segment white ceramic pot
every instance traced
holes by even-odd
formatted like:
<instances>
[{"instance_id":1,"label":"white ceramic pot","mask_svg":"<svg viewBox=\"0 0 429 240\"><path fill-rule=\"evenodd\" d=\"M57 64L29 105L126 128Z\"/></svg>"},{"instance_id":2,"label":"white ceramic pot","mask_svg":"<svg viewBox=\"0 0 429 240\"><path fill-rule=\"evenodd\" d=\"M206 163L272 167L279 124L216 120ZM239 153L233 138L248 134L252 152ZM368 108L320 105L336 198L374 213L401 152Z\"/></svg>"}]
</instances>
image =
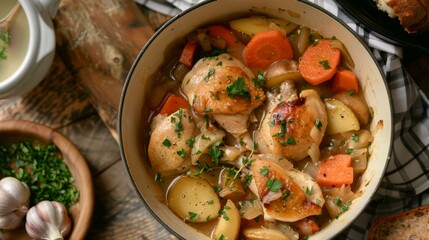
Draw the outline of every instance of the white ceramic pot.
<instances>
[{"instance_id":1,"label":"white ceramic pot","mask_svg":"<svg viewBox=\"0 0 429 240\"><path fill-rule=\"evenodd\" d=\"M118 127L122 157L136 189L149 210L164 226L181 239L208 239L208 237L198 232L179 219L161 200L163 196L155 184L153 174L150 173L147 153L143 146L148 134L149 129L144 118L148 116L147 101L149 97L152 77L169 56L166 50L178 45L183 38L193 30L206 24L251 14L254 11L265 13L292 21L315 29L325 36L335 36L345 44L356 64L355 69L369 106L374 110L373 120L370 126L375 138L370 148L371 154L366 171L363 175L358 188L361 196L354 200L349 210L332 221L319 232L309 238L323 240L332 238L343 230L356 219L367 205L375 192L381 180L388 162L392 140L392 113L389 94L386 85L383 74L371 52L362 39L343 23L328 12L311 3L292 0L245 0L209 0L178 15L162 27L149 41L139 55L130 71L124 87L120 106ZM300 15L295 18L288 10Z\"/></svg>"},{"instance_id":2,"label":"white ceramic pot","mask_svg":"<svg viewBox=\"0 0 429 240\"><path fill-rule=\"evenodd\" d=\"M55 50L55 37L54 28L51 20L55 15L61 0L18 0L21 5L21 8L24 12L28 22L29 28L29 43L28 50L21 64L13 74L6 79L0 82L0 98L5 98L19 96L27 92L38 84L46 75L53 61Z\"/></svg>"}]
</instances>

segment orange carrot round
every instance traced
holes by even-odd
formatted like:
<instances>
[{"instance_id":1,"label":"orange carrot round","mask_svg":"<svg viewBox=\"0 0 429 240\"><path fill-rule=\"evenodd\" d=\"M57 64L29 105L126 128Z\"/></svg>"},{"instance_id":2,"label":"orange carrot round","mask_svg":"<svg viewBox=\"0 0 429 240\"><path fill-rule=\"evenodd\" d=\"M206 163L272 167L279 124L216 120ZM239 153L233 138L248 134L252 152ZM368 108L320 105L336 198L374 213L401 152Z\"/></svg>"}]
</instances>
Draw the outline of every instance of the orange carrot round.
<instances>
[{"instance_id":1,"label":"orange carrot round","mask_svg":"<svg viewBox=\"0 0 429 240\"><path fill-rule=\"evenodd\" d=\"M336 48L331 48L329 44L332 41L328 39L324 39L309 47L306 50L302 56L299 65L299 70L304 79L308 82L313 85L317 85L329 80L335 75L338 66L340 62L341 54L340 50Z\"/></svg>"},{"instance_id":2,"label":"orange carrot round","mask_svg":"<svg viewBox=\"0 0 429 240\"><path fill-rule=\"evenodd\" d=\"M190 109L190 106L187 100L181 96L173 95L175 94L170 94L165 101L161 108L159 112L159 114L165 114L170 115L182 108L183 109Z\"/></svg>"},{"instance_id":3,"label":"orange carrot round","mask_svg":"<svg viewBox=\"0 0 429 240\"><path fill-rule=\"evenodd\" d=\"M317 175L317 182L320 186L329 187L340 187L344 184L353 184L353 169L351 160L351 156L346 154L339 154L322 161L319 168Z\"/></svg>"},{"instance_id":4,"label":"orange carrot round","mask_svg":"<svg viewBox=\"0 0 429 240\"><path fill-rule=\"evenodd\" d=\"M342 70L338 70L334 77L332 81L332 90L337 92L344 91L351 91L351 90L357 93L358 91L358 80L356 76L353 72L349 70L344 69Z\"/></svg>"},{"instance_id":5,"label":"orange carrot round","mask_svg":"<svg viewBox=\"0 0 429 240\"><path fill-rule=\"evenodd\" d=\"M244 53L244 58L247 65L251 67L262 68L267 68L271 64L276 61L284 59L289 59L293 58L293 51L292 46L289 39L284 34L277 30L272 30L268 31L260 32L254 35L245 48Z\"/></svg>"}]
</instances>

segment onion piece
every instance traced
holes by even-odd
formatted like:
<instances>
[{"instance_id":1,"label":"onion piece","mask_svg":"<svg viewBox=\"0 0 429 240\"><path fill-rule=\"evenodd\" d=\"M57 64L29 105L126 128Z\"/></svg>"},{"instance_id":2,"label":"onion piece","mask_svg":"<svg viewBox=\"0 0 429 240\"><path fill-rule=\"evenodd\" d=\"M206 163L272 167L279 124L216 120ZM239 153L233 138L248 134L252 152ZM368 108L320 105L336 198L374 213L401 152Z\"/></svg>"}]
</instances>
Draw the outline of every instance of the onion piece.
<instances>
[{"instance_id":1,"label":"onion piece","mask_svg":"<svg viewBox=\"0 0 429 240\"><path fill-rule=\"evenodd\" d=\"M253 219L263 214L263 207L259 199L252 199L250 200L246 200L240 203L240 213L242 217L243 218L249 220Z\"/></svg>"},{"instance_id":2,"label":"onion piece","mask_svg":"<svg viewBox=\"0 0 429 240\"><path fill-rule=\"evenodd\" d=\"M332 48L336 48L340 50L342 58L343 58L345 62L349 67L353 69L355 66L355 64L350 54L345 46L340 40L334 39L332 41L331 39L330 46Z\"/></svg>"}]
</instances>

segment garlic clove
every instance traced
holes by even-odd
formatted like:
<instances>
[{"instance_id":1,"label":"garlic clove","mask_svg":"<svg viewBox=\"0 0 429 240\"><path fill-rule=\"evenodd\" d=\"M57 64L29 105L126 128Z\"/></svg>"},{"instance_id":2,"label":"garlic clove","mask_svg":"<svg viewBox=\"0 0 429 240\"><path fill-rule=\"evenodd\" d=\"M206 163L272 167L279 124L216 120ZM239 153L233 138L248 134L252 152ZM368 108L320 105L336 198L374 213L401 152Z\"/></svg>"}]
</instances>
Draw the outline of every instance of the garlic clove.
<instances>
[{"instance_id":1,"label":"garlic clove","mask_svg":"<svg viewBox=\"0 0 429 240\"><path fill-rule=\"evenodd\" d=\"M28 211L30 192L28 186L24 183L15 178L11 177L6 177L0 180L0 229L4 229L8 230L17 228L20 225L23 218Z\"/></svg>"},{"instance_id":2,"label":"garlic clove","mask_svg":"<svg viewBox=\"0 0 429 240\"><path fill-rule=\"evenodd\" d=\"M53 201L42 201L35 206L30 209L27 214L25 227L27 232L29 236L35 239L39 239L54 240L62 239L70 233L71 227L71 221L69 217L66 209L63 204Z\"/></svg>"}]
</instances>

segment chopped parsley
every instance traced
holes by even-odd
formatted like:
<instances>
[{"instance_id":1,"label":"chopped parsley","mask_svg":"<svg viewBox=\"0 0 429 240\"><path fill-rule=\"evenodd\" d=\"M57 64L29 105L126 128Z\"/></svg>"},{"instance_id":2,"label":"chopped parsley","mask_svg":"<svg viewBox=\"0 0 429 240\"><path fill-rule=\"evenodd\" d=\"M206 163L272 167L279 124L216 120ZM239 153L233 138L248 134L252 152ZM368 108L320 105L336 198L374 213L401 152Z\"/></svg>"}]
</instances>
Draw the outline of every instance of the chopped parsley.
<instances>
[{"instance_id":1,"label":"chopped parsley","mask_svg":"<svg viewBox=\"0 0 429 240\"><path fill-rule=\"evenodd\" d=\"M311 195L313 192L313 187L309 188L307 186L306 190L306 194L309 195Z\"/></svg>"},{"instance_id":2,"label":"chopped parsley","mask_svg":"<svg viewBox=\"0 0 429 240\"><path fill-rule=\"evenodd\" d=\"M283 183L279 182L278 180L274 178L275 179L268 179L266 183L266 186L269 191L273 192L277 192L283 187Z\"/></svg>"},{"instance_id":3,"label":"chopped parsley","mask_svg":"<svg viewBox=\"0 0 429 240\"><path fill-rule=\"evenodd\" d=\"M156 172L155 177L155 181L158 182L163 182L163 180L160 172Z\"/></svg>"},{"instance_id":4,"label":"chopped parsley","mask_svg":"<svg viewBox=\"0 0 429 240\"><path fill-rule=\"evenodd\" d=\"M262 71L258 71L258 74L256 79L252 79L252 80L256 87L261 88L264 86L265 82L265 81Z\"/></svg>"},{"instance_id":5,"label":"chopped parsley","mask_svg":"<svg viewBox=\"0 0 429 240\"><path fill-rule=\"evenodd\" d=\"M267 166L263 166L263 167L259 169L259 173L264 176L267 177L269 172L269 168Z\"/></svg>"},{"instance_id":6,"label":"chopped parsley","mask_svg":"<svg viewBox=\"0 0 429 240\"><path fill-rule=\"evenodd\" d=\"M187 141L186 139L186 144L190 147L192 148L195 142L195 139L196 138L193 137L189 138Z\"/></svg>"},{"instance_id":7,"label":"chopped parsley","mask_svg":"<svg viewBox=\"0 0 429 240\"><path fill-rule=\"evenodd\" d=\"M286 121L285 119L281 119L280 122L280 128L281 126L280 132L277 133L272 136L274 137L284 137L286 132Z\"/></svg>"},{"instance_id":8,"label":"chopped parsley","mask_svg":"<svg viewBox=\"0 0 429 240\"><path fill-rule=\"evenodd\" d=\"M349 92L349 96L353 96L355 94L355 90L351 89L353 90L349 90L348 94Z\"/></svg>"},{"instance_id":9,"label":"chopped parsley","mask_svg":"<svg viewBox=\"0 0 429 240\"><path fill-rule=\"evenodd\" d=\"M61 202L67 209L77 201L79 197L79 190L73 185L74 179L65 162L63 161L61 151L53 144L43 145L35 141L22 141L16 143L0 145L0 175L3 177L14 177L23 182L25 182L30 189L30 207L44 200Z\"/></svg>"},{"instance_id":10,"label":"chopped parsley","mask_svg":"<svg viewBox=\"0 0 429 240\"><path fill-rule=\"evenodd\" d=\"M188 211L189 217L189 218L191 221L195 221L197 219L198 215L197 213L189 212Z\"/></svg>"},{"instance_id":11,"label":"chopped parsley","mask_svg":"<svg viewBox=\"0 0 429 240\"><path fill-rule=\"evenodd\" d=\"M315 126L316 126L318 130L321 130L322 126L323 126L322 121L319 119L318 118L315 122Z\"/></svg>"},{"instance_id":12,"label":"chopped parsley","mask_svg":"<svg viewBox=\"0 0 429 240\"><path fill-rule=\"evenodd\" d=\"M185 159L187 154L186 153L184 149L183 148L179 151L177 151L177 154L183 159Z\"/></svg>"},{"instance_id":13,"label":"chopped parsley","mask_svg":"<svg viewBox=\"0 0 429 240\"><path fill-rule=\"evenodd\" d=\"M341 199L334 199L333 202L335 205L339 207L339 211L340 213L335 217L338 218L340 214L345 212L349 210L351 203L352 202L348 202L344 204L343 203Z\"/></svg>"},{"instance_id":14,"label":"chopped parsley","mask_svg":"<svg viewBox=\"0 0 429 240\"><path fill-rule=\"evenodd\" d=\"M351 139L355 142L359 142L359 136L355 133L353 133L351 137Z\"/></svg>"},{"instance_id":15,"label":"chopped parsley","mask_svg":"<svg viewBox=\"0 0 429 240\"><path fill-rule=\"evenodd\" d=\"M325 70L328 70L332 68L330 66L328 60L323 60L318 63L323 66Z\"/></svg>"},{"instance_id":16,"label":"chopped parsley","mask_svg":"<svg viewBox=\"0 0 429 240\"><path fill-rule=\"evenodd\" d=\"M282 196L282 200L287 200L290 196L290 190L286 190L283 194Z\"/></svg>"},{"instance_id":17,"label":"chopped parsley","mask_svg":"<svg viewBox=\"0 0 429 240\"><path fill-rule=\"evenodd\" d=\"M219 150L220 141L218 141L210 147L208 152L216 166L218 166L220 161L220 159L224 153L224 151L220 149Z\"/></svg>"},{"instance_id":18,"label":"chopped parsley","mask_svg":"<svg viewBox=\"0 0 429 240\"><path fill-rule=\"evenodd\" d=\"M167 146L165 147L170 147L172 144L170 140L166 138L165 140L164 138L164 142L163 140L162 145Z\"/></svg>"},{"instance_id":19,"label":"chopped parsley","mask_svg":"<svg viewBox=\"0 0 429 240\"><path fill-rule=\"evenodd\" d=\"M287 144L291 145L295 145L296 143L296 142L293 136L289 136L286 142Z\"/></svg>"},{"instance_id":20,"label":"chopped parsley","mask_svg":"<svg viewBox=\"0 0 429 240\"><path fill-rule=\"evenodd\" d=\"M226 90L229 97L233 98L238 95L242 97L247 100L250 100L250 94L247 90L247 88L246 83L245 83L243 78L241 77L238 78L238 79L231 84L226 87Z\"/></svg>"},{"instance_id":21,"label":"chopped parsley","mask_svg":"<svg viewBox=\"0 0 429 240\"><path fill-rule=\"evenodd\" d=\"M208 71L207 76L204 77L204 81L208 82L210 77L215 73L215 69L214 68L210 68Z\"/></svg>"},{"instance_id":22,"label":"chopped parsley","mask_svg":"<svg viewBox=\"0 0 429 240\"><path fill-rule=\"evenodd\" d=\"M346 151L347 154L349 155L353 153L354 149L352 148L347 148Z\"/></svg>"}]
</instances>

